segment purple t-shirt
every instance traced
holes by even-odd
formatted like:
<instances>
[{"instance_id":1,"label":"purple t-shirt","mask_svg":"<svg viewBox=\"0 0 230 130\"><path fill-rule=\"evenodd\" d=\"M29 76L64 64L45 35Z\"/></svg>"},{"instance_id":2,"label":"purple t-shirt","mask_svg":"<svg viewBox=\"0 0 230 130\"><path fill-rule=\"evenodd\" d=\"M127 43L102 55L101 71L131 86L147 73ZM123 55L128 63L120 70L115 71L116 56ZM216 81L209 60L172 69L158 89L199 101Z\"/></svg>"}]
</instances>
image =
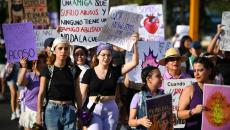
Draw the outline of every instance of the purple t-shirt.
<instances>
[{"instance_id":1,"label":"purple t-shirt","mask_svg":"<svg viewBox=\"0 0 230 130\"><path fill-rule=\"evenodd\" d=\"M138 109L138 103L140 99L139 93L136 93L133 97L131 102L130 105L130 109Z\"/></svg>"},{"instance_id":2,"label":"purple t-shirt","mask_svg":"<svg viewBox=\"0 0 230 130\"><path fill-rule=\"evenodd\" d=\"M39 89L39 84L40 86L39 79L39 75L37 75L33 72L27 72L26 75L26 80L28 80L29 81L26 87L27 87L27 90L25 92L24 97L25 95L24 100L25 106L34 111L37 111L37 101Z\"/></svg>"}]
</instances>

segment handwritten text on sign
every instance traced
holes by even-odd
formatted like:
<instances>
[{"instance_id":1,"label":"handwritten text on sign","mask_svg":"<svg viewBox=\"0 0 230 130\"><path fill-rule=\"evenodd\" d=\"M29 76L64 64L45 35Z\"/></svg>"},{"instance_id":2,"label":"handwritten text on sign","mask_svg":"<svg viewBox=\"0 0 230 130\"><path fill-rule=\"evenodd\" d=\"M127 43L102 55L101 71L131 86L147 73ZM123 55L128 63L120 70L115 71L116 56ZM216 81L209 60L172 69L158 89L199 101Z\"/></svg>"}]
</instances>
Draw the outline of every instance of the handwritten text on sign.
<instances>
[{"instance_id":1,"label":"handwritten text on sign","mask_svg":"<svg viewBox=\"0 0 230 130\"><path fill-rule=\"evenodd\" d=\"M145 41L164 41L164 27L163 16L162 5L158 4L160 5L152 5L142 6L138 6L138 12L139 14L143 14L144 17L143 18L141 21L141 28L139 29L140 37Z\"/></svg>"},{"instance_id":2,"label":"handwritten text on sign","mask_svg":"<svg viewBox=\"0 0 230 130\"><path fill-rule=\"evenodd\" d=\"M47 38L55 38L59 37L59 35L55 29L40 29L38 30L34 30L34 32L36 36L36 45L37 49L41 51L42 50L44 50L44 43Z\"/></svg>"},{"instance_id":3,"label":"handwritten text on sign","mask_svg":"<svg viewBox=\"0 0 230 130\"><path fill-rule=\"evenodd\" d=\"M34 25L36 28L40 28L42 27L44 28L48 26L49 24L49 20L47 10L47 0L24 0L25 16L28 21L32 21Z\"/></svg>"},{"instance_id":4,"label":"handwritten text on sign","mask_svg":"<svg viewBox=\"0 0 230 130\"><path fill-rule=\"evenodd\" d=\"M222 14L222 25L224 25L228 27L230 27L230 11L224 11Z\"/></svg>"},{"instance_id":5,"label":"handwritten text on sign","mask_svg":"<svg viewBox=\"0 0 230 130\"><path fill-rule=\"evenodd\" d=\"M224 11L222 14L222 25L226 25L223 27L223 33L221 33L220 49L221 50L226 51L230 51L230 11Z\"/></svg>"},{"instance_id":6,"label":"handwritten text on sign","mask_svg":"<svg viewBox=\"0 0 230 130\"><path fill-rule=\"evenodd\" d=\"M165 92L166 94L171 93L172 95L172 99L173 109L174 117L176 117L176 119L174 123L174 128L184 128L185 124L185 121L183 120L178 119L177 114L179 100L181 93L182 95L183 90L185 87L191 85L194 81L195 83L195 79L170 79L168 80L164 80L164 86Z\"/></svg>"},{"instance_id":7,"label":"handwritten text on sign","mask_svg":"<svg viewBox=\"0 0 230 130\"><path fill-rule=\"evenodd\" d=\"M18 62L22 57L26 57L30 60L36 60L37 58L37 54L35 42L35 36L33 32L33 26L31 22L27 23L23 23L7 24L3 24L3 30L6 46L7 59L9 63Z\"/></svg>"},{"instance_id":8,"label":"handwritten text on sign","mask_svg":"<svg viewBox=\"0 0 230 130\"><path fill-rule=\"evenodd\" d=\"M109 0L62 0L61 2L60 19L60 23L62 30L61 35L62 37L66 37L69 41L74 43L75 45L79 45L84 46L87 48L91 48L96 46L97 38L102 29L103 26L106 22L106 20L108 16L108 10Z\"/></svg>"},{"instance_id":9,"label":"handwritten text on sign","mask_svg":"<svg viewBox=\"0 0 230 130\"><path fill-rule=\"evenodd\" d=\"M134 32L138 32L138 29L140 24L140 20L141 20L143 16L139 14L129 12L120 10L112 10L114 11L110 12L110 15L105 26L103 28L101 33L100 34L98 39L105 42L108 42L122 48L127 50L130 51L132 47L132 43L131 42L130 37Z\"/></svg>"}]
</instances>

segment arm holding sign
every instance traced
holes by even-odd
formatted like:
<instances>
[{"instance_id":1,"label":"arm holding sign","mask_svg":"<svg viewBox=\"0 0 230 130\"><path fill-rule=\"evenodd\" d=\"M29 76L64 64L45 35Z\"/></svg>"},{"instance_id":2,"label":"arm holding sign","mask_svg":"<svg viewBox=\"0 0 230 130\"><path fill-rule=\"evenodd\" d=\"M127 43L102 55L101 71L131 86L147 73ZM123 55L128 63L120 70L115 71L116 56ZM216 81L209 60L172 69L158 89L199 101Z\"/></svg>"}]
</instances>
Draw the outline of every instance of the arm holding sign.
<instances>
[{"instance_id":1,"label":"arm holding sign","mask_svg":"<svg viewBox=\"0 0 230 130\"><path fill-rule=\"evenodd\" d=\"M208 53L212 53L217 55L219 52L219 48L220 50L219 44L217 44L217 41L222 31L222 27L225 25L218 24L217 27L217 32L215 36L213 38L211 42L208 46L207 51Z\"/></svg>"},{"instance_id":2,"label":"arm holding sign","mask_svg":"<svg viewBox=\"0 0 230 130\"><path fill-rule=\"evenodd\" d=\"M141 125L147 128L149 128L152 124L152 122L146 117L148 116L145 116L141 118L137 119L137 113L139 106L138 108L138 103L140 99L138 92L137 94L135 94L131 102L130 107L130 111L129 120L128 122L129 126L133 127L137 127Z\"/></svg>"},{"instance_id":3,"label":"arm holding sign","mask_svg":"<svg viewBox=\"0 0 230 130\"><path fill-rule=\"evenodd\" d=\"M20 63L21 67L18 75L17 84L21 86L26 86L28 83L28 79L27 81L25 77L27 70L27 58L22 58L20 61Z\"/></svg>"},{"instance_id":4,"label":"arm holding sign","mask_svg":"<svg viewBox=\"0 0 230 130\"><path fill-rule=\"evenodd\" d=\"M178 117L181 119L187 119L194 115L199 114L202 112L203 108L204 107L200 104L196 105L196 107L192 109L188 110L190 109L187 109L191 102L192 97L193 97L194 88L191 84L191 86L186 87L183 91L180 97L179 104Z\"/></svg>"},{"instance_id":5,"label":"arm holding sign","mask_svg":"<svg viewBox=\"0 0 230 130\"><path fill-rule=\"evenodd\" d=\"M136 66L139 64L139 57L138 52L137 43L139 39L139 35L138 33L134 33L131 37L132 42L134 42L133 47L133 52L134 52L133 54L132 61L128 63L125 64L122 69L122 74L123 74L127 73L131 70Z\"/></svg>"}]
</instances>

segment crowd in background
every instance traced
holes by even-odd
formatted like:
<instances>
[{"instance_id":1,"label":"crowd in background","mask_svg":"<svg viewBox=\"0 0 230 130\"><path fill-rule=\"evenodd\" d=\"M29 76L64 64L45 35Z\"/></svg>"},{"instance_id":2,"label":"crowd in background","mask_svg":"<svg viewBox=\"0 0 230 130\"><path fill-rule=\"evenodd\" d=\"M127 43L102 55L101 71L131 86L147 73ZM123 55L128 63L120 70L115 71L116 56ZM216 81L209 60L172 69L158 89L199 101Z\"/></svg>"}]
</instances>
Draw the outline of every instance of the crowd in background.
<instances>
[{"instance_id":1,"label":"crowd in background","mask_svg":"<svg viewBox=\"0 0 230 130\"><path fill-rule=\"evenodd\" d=\"M151 66L142 69L141 76L143 84L139 85L134 83L136 81L130 81L127 73L139 64L139 60L137 44L140 39L139 34L135 33L131 36L133 44L133 56L131 62L125 63L125 51L115 46L102 42L96 47L89 50L81 46L71 46L69 41L64 38L49 38L44 41L44 51L38 53L38 59L35 61L28 61L27 57L22 57L19 63L12 64L7 62L4 39L0 41L0 81L1 87L0 100L4 100L6 86L10 91L11 120L19 119L19 124L26 129L32 129L36 123L39 126L44 126L49 130L56 129L71 129L114 130L121 126L127 129L135 128L143 130L152 126L152 124L146 115L144 102L146 99L146 95L151 97L164 94L164 90L163 81L169 79L176 79L195 78L196 83L185 88L182 94L179 102L178 117L186 120L185 130L200 130L202 119L201 113L205 110L205 106L202 106L203 98L203 87L204 83L230 85L230 52L220 50L219 45L221 29L222 25L217 25L217 30L216 34L210 42L207 49L202 47L199 41L193 41L191 37L185 35L180 41L179 47L172 41L174 47L167 50L163 58L159 60L159 64L165 67L165 72L161 73L158 68ZM93 115L89 124L84 124L79 116L82 112L82 108L86 107L90 108L98 98L100 95L100 99L93 111ZM155 127L155 129L160 129L164 130L167 128L159 128ZM44 100L46 100L45 107L43 105Z\"/></svg>"}]
</instances>

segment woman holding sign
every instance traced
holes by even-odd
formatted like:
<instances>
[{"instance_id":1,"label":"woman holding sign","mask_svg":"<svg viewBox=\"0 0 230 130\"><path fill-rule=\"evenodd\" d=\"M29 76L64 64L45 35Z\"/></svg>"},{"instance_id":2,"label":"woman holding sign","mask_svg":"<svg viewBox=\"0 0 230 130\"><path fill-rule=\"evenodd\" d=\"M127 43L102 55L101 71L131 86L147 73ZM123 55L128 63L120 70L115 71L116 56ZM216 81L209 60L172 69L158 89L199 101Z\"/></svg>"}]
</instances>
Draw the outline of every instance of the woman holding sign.
<instances>
[{"instance_id":1,"label":"woman holding sign","mask_svg":"<svg viewBox=\"0 0 230 130\"><path fill-rule=\"evenodd\" d=\"M39 82L40 72L42 69L46 64L46 56L43 54L39 54L38 56L38 60L36 61L32 61L32 66L29 65L27 61L27 58L22 58L20 61L20 63L21 67L18 75L17 84L21 86L25 86L26 88L26 90L25 90L20 98L21 104L23 104L24 107L25 105L25 109L22 109L22 112L19 120L19 124L24 127L25 130L29 130L33 128L32 127L36 120L37 103L37 99L39 88ZM29 70L32 69L32 71Z\"/></svg>"},{"instance_id":2,"label":"woman holding sign","mask_svg":"<svg viewBox=\"0 0 230 130\"><path fill-rule=\"evenodd\" d=\"M123 67L119 66L115 67L111 66L112 56L112 46L109 44L102 43L97 47L96 54L93 59L93 68L86 71L83 77L81 86L81 90L83 98L84 100L86 97L88 92L89 94L89 100L88 107L91 107L92 105L96 100L99 95L101 94L98 105L97 103L93 112L93 116L90 123L89 122L88 130L116 130L118 119L119 114L117 105L115 101L115 94L117 83L118 78L122 75L128 72L135 67L138 63L138 56L137 45L136 45L139 38L139 34L134 33L131 38L134 43L133 51L134 50L132 61L128 63L124 64L124 66Z\"/></svg>"},{"instance_id":3,"label":"woman holding sign","mask_svg":"<svg viewBox=\"0 0 230 130\"><path fill-rule=\"evenodd\" d=\"M185 88L182 93L179 102L179 107L178 116L180 119L184 119L186 120L185 129L188 130L201 130L202 114L203 109L204 111L204 106L202 106L203 100L203 85L206 83L211 83L215 76L215 71L213 63L208 59L204 57L198 57L194 62L194 66L193 64L194 70L194 76L197 82L192 85Z\"/></svg>"},{"instance_id":4,"label":"woman holding sign","mask_svg":"<svg viewBox=\"0 0 230 130\"><path fill-rule=\"evenodd\" d=\"M67 39L59 37L55 39L51 48L52 53L49 59L49 65L41 71L40 84L40 88L38 96L37 114L36 123L40 125L44 122L47 130L76 130L76 110L74 105L74 101L76 101L79 111L82 103L81 100L81 95L79 87L79 75L81 71L77 66L72 65L69 59L70 51L70 43ZM44 112L44 118L42 123L42 112L44 96L46 99L46 104Z\"/></svg>"},{"instance_id":5,"label":"woman holding sign","mask_svg":"<svg viewBox=\"0 0 230 130\"><path fill-rule=\"evenodd\" d=\"M158 123L159 122L157 122L153 124L152 123L147 117L146 112L146 107L145 102L148 97L151 97L164 94L163 90L160 90L159 88L162 82L162 77L160 72L158 68L156 67L150 66L148 66L142 70L141 75L142 80L145 84L142 90L142 91L139 92L135 94L131 102L130 107L130 111L129 120L128 122L130 127L136 127L137 130L147 130L147 128L153 127L159 130L160 129Z\"/></svg>"}]
</instances>

